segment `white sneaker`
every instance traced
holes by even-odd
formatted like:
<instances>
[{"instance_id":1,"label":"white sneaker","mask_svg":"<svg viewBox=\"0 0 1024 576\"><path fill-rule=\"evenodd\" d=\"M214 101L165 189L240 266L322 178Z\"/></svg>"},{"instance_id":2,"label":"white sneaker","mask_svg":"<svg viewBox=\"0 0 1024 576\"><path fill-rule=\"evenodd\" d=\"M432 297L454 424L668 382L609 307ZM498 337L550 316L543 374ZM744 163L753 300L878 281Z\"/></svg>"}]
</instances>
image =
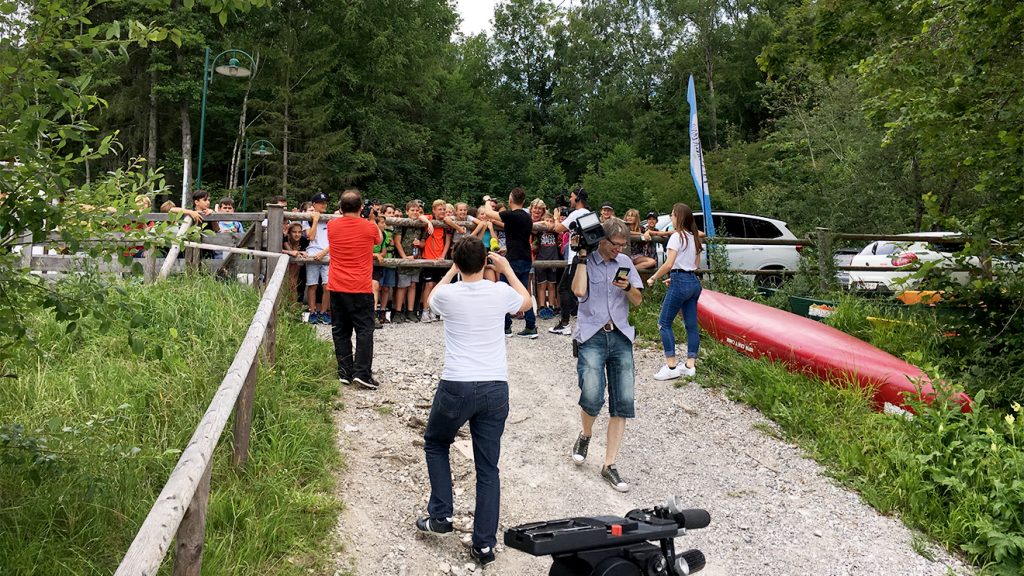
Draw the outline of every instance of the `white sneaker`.
<instances>
[{"instance_id":1,"label":"white sneaker","mask_svg":"<svg viewBox=\"0 0 1024 576\"><path fill-rule=\"evenodd\" d=\"M424 309L421 314L421 321L425 323L430 323L435 321L435 317L430 309Z\"/></svg>"},{"instance_id":2,"label":"white sneaker","mask_svg":"<svg viewBox=\"0 0 1024 576\"><path fill-rule=\"evenodd\" d=\"M681 376L687 377L691 377L695 376L696 371L695 367L688 367L684 364L682 365L678 365L677 367L680 371Z\"/></svg>"},{"instance_id":3,"label":"white sneaker","mask_svg":"<svg viewBox=\"0 0 1024 576\"><path fill-rule=\"evenodd\" d=\"M653 375L653 379L661 381L670 380L678 378L683 375L683 370L681 369L686 367L683 365L678 365L674 368L670 368L666 365L663 365L659 371Z\"/></svg>"}]
</instances>

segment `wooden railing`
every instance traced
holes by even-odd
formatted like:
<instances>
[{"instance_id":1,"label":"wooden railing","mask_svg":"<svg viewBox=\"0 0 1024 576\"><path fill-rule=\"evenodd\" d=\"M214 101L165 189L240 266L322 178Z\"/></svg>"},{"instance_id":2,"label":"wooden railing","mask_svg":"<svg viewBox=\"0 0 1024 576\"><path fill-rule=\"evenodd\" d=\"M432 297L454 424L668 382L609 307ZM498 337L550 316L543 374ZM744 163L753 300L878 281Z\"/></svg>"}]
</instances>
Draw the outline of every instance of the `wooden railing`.
<instances>
[{"instance_id":1,"label":"wooden railing","mask_svg":"<svg viewBox=\"0 0 1024 576\"><path fill-rule=\"evenodd\" d=\"M272 365L276 359L277 304L287 269L288 256L280 253L227 247L210 244L186 242L186 248L216 250L255 256L269 262L270 272L266 288L244 338L224 378L151 510L144 520L115 574L119 576L156 575L170 547L172 540L176 540L173 572L175 576L198 575L201 569L207 504L209 497L213 453L221 437L229 417L234 413L231 449L231 465L243 468L248 458L252 419L252 411L262 346L264 359Z\"/></svg>"}]
</instances>

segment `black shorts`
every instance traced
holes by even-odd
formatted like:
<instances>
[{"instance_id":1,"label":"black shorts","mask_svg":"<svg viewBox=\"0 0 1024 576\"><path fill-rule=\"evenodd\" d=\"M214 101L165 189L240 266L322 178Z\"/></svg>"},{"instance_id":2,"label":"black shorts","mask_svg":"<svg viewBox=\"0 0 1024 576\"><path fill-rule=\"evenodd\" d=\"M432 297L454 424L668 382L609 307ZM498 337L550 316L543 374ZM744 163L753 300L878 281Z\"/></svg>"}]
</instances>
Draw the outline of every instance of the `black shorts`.
<instances>
[{"instance_id":1,"label":"black shorts","mask_svg":"<svg viewBox=\"0 0 1024 576\"><path fill-rule=\"evenodd\" d=\"M441 280L446 272L446 269L442 268L423 268L421 275L421 282L429 282L436 283Z\"/></svg>"},{"instance_id":2,"label":"black shorts","mask_svg":"<svg viewBox=\"0 0 1024 576\"><path fill-rule=\"evenodd\" d=\"M535 277L537 284L548 283L557 283L557 269L553 268L537 267L535 271Z\"/></svg>"},{"instance_id":3,"label":"black shorts","mask_svg":"<svg viewBox=\"0 0 1024 576\"><path fill-rule=\"evenodd\" d=\"M372 269L372 280L380 282L383 277L384 271L384 267L374 265Z\"/></svg>"}]
</instances>

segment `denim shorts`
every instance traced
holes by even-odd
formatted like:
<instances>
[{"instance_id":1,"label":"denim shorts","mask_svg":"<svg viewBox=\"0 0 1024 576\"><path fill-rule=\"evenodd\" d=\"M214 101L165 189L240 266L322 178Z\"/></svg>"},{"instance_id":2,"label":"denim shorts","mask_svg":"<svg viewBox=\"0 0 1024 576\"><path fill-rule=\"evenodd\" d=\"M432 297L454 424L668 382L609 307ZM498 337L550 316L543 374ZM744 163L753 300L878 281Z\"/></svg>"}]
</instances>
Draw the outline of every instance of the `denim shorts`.
<instances>
[{"instance_id":1,"label":"denim shorts","mask_svg":"<svg viewBox=\"0 0 1024 576\"><path fill-rule=\"evenodd\" d=\"M392 268L382 268L382 275L379 281L381 286L386 287L395 287L397 279L396 274L396 269Z\"/></svg>"},{"instance_id":2,"label":"denim shorts","mask_svg":"<svg viewBox=\"0 0 1024 576\"><path fill-rule=\"evenodd\" d=\"M315 286L319 284L327 284L329 266L326 264L306 264L305 268L306 274L306 286Z\"/></svg>"},{"instance_id":3,"label":"denim shorts","mask_svg":"<svg viewBox=\"0 0 1024 576\"><path fill-rule=\"evenodd\" d=\"M634 409L634 363L632 342L618 330L607 332L602 330L579 345L577 368L579 384L581 391L579 405L589 416L597 416L604 404L606 387L608 392L609 414L613 417L633 418L635 414Z\"/></svg>"}]
</instances>

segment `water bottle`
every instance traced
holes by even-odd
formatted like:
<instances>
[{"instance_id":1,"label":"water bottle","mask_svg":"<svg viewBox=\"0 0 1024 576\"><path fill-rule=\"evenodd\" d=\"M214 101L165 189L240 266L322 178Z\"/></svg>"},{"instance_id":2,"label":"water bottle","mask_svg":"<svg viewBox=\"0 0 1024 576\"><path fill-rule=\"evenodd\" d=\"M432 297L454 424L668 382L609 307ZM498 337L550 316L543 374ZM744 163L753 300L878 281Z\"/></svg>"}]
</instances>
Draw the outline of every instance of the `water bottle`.
<instances>
[{"instance_id":1,"label":"water bottle","mask_svg":"<svg viewBox=\"0 0 1024 576\"><path fill-rule=\"evenodd\" d=\"M412 250L412 254L413 258L419 258L420 254L420 248L417 246L413 246Z\"/></svg>"}]
</instances>

